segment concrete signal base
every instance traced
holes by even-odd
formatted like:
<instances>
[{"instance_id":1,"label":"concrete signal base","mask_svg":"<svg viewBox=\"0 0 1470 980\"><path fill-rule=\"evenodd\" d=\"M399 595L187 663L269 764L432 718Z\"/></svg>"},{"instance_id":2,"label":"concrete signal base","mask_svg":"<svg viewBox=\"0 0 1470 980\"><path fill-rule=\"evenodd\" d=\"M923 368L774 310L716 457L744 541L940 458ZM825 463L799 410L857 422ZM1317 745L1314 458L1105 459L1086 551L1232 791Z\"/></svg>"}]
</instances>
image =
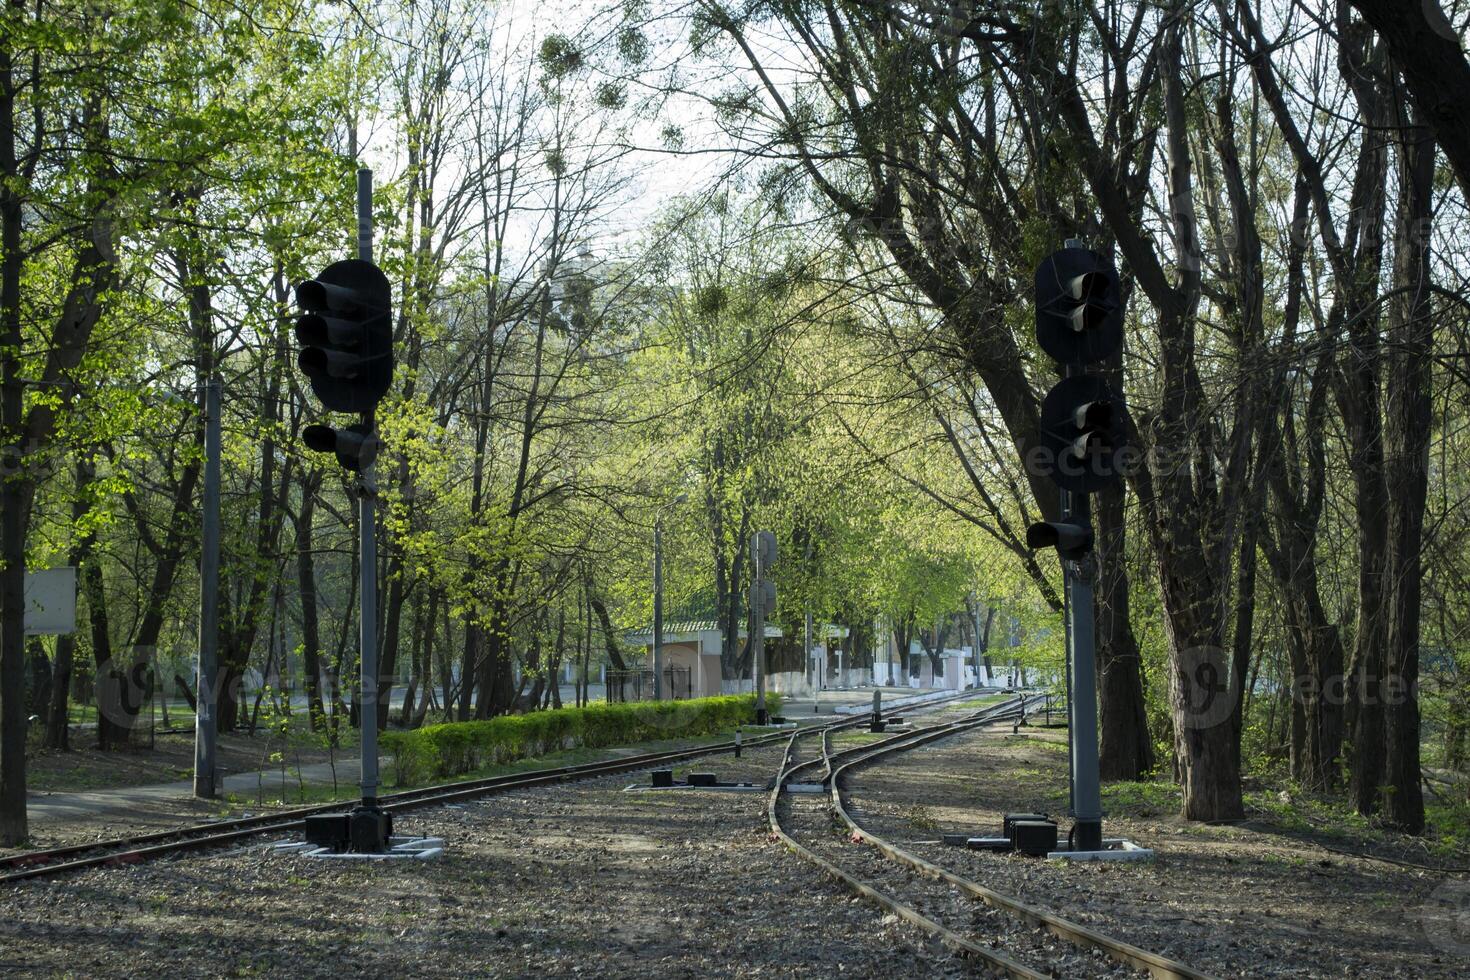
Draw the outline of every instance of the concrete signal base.
<instances>
[{"instance_id":1,"label":"concrete signal base","mask_svg":"<svg viewBox=\"0 0 1470 980\"><path fill-rule=\"evenodd\" d=\"M1153 849L1145 848L1125 839L1104 838L1102 850L1084 851L1058 850L1050 852L1046 855L1048 859L1060 859L1072 861L1103 861L1114 862L1151 861L1156 857Z\"/></svg>"}]
</instances>

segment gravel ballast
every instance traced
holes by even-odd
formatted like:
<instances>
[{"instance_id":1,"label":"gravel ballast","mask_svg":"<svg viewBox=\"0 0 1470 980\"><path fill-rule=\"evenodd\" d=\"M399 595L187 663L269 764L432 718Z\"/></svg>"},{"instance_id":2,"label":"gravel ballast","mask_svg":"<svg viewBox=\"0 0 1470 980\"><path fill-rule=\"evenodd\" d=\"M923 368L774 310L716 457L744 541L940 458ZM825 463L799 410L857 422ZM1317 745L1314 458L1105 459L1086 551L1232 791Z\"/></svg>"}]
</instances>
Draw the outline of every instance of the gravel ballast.
<instances>
[{"instance_id":1,"label":"gravel ballast","mask_svg":"<svg viewBox=\"0 0 1470 980\"><path fill-rule=\"evenodd\" d=\"M0 895L0 967L7 975L222 976L286 973L296 976L793 976L927 977L968 974L968 966L905 924L896 923L791 856L766 830L763 793L622 792L643 774L603 778L424 811L400 818L400 830L446 837L450 850L438 861L336 862L268 854L264 845L22 883ZM725 756L694 764L727 779L766 780L775 770L781 750L767 747L737 761Z\"/></svg>"},{"instance_id":2,"label":"gravel ballast","mask_svg":"<svg viewBox=\"0 0 1470 980\"><path fill-rule=\"evenodd\" d=\"M969 851L940 844L940 834L981 831L998 835L1004 812L1039 810L1055 816L1066 834L1066 754L1005 726L956 736L851 771L844 790L858 823L917 855L991 889L1222 978L1446 978L1470 976L1470 946L1466 946L1470 891L1459 877L1332 854L1282 835L1233 827L1190 824L1168 814L1140 820L1110 814L1105 835L1126 837L1155 850L1158 859L1147 863L1084 864Z\"/></svg>"},{"instance_id":3,"label":"gravel ballast","mask_svg":"<svg viewBox=\"0 0 1470 980\"><path fill-rule=\"evenodd\" d=\"M295 976L934 977L975 975L976 968L907 924L858 898L787 850L766 828L764 792L623 792L642 772L516 792L400 816L399 831L446 837L449 851L438 861L336 862L269 853L265 844L26 882L0 890L0 974L23 976ZM1109 820L1108 828L1158 850L1151 864L1082 866L940 847L941 832L997 827L1005 809L1057 809L1065 800L1065 756L1006 728L949 738L855 770L847 795L859 822L898 844L1000 892L1223 977L1454 977L1468 975L1462 921L1430 914L1454 878L1309 850L1286 838L1234 828L1190 826L1166 817ZM962 895L921 896L929 912L949 926L1038 965L1049 959L1057 976L1129 975L1097 954L1064 948ZM831 859L863 875L893 874L871 847L846 840L823 823L821 797L811 797L806 834ZM765 782L775 774L783 749L772 746L685 763L676 772L713 771L726 781Z\"/></svg>"}]
</instances>

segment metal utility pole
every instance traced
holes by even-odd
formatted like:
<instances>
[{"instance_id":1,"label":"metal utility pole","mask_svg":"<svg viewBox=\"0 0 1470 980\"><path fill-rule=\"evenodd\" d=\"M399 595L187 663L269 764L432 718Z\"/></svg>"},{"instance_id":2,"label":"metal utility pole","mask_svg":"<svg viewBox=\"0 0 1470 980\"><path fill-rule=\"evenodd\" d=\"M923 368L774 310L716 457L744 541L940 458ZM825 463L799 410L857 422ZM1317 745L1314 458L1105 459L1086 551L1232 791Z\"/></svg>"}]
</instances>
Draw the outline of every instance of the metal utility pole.
<instances>
[{"instance_id":1,"label":"metal utility pole","mask_svg":"<svg viewBox=\"0 0 1470 980\"><path fill-rule=\"evenodd\" d=\"M813 673L813 690L819 689L820 682L813 657L813 618L809 608L804 611L804 654L805 662ZM804 568L809 575L810 572L811 554L812 549L811 536L807 535L804 547Z\"/></svg>"},{"instance_id":2,"label":"metal utility pole","mask_svg":"<svg viewBox=\"0 0 1470 980\"><path fill-rule=\"evenodd\" d=\"M1102 850L1099 753L1098 749L1093 589L1091 578L1094 562L1090 552L1084 559L1063 562L1068 600L1066 634L1069 651L1068 670L1072 693L1069 702L1069 744L1072 773L1072 800L1074 812L1074 847L1080 851ZM1063 490L1063 520L1082 527L1091 527L1090 495ZM1067 378L1084 374L1081 366L1069 365L1065 372ZM1085 249L1083 240L1073 238L1064 243L1070 249Z\"/></svg>"},{"instance_id":3,"label":"metal utility pole","mask_svg":"<svg viewBox=\"0 0 1470 980\"><path fill-rule=\"evenodd\" d=\"M662 569L662 513L655 515L654 530L654 563L653 568L654 584L653 607L653 683L654 701L662 700L663 644L663 613L662 602L663 598Z\"/></svg>"},{"instance_id":4,"label":"metal utility pole","mask_svg":"<svg viewBox=\"0 0 1470 980\"><path fill-rule=\"evenodd\" d=\"M653 570L654 582L653 611L653 682L654 700L661 700L663 696L663 678L664 670L663 647L663 575L662 552L662 524L664 511L667 507L682 504L687 500L687 494L680 493L667 504L659 508L655 515L654 530L654 561Z\"/></svg>"},{"instance_id":5,"label":"metal utility pole","mask_svg":"<svg viewBox=\"0 0 1470 980\"><path fill-rule=\"evenodd\" d=\"M750 637L756 692L756 716L758 724L766 724L769 718L765 698L764 655L764 632L766 616L775 609L776 593L774 582L764 577L777 560L775 535L768 531L760 531L751 535L750 541L752 572L750 599L752 622Z\"/></svg>"},{"instance_id":6,"label":"metal utility pole","mask_svg":"<svg viewBox=\"0 0 1470 980\"><path fill-rule=\"evenodd\" d=\"M807 611L804 616L804 652L805 660L812 671L813 685L814 690L820 690L820 673L813 654L813 618L811 612Z\"/></svg>"},{"instance_id":7,"label":"metal utility pole","mask_svg":"<svg viewBox=\"0 0 1470 980\"><path fill-rule=\"evenodd\" d=\"M765 725L769 721L766 707L764 673L762 669L765 613L762 607L762 576L759 534L750 536L751 548L752 576L750 590L751 620L750 642L752 651L753 673L756 692L756 724Z\"/></svg>"},{"instance_id":8,"label":"metal utility pole","mask_svg":"<svg viewBox=\"0 0 1470 980\"><path fill-rule=\"evenodd\" d=\"M370 463L362 469L359 491L360 583L360 667L361 773L360 777L361 809L377 810L378 770L377 738L378 700L378 657L376 634L377 597L375 515L375 466ZM357 173L357 251L359 260L371 262L373 245L372 212L372 170L361 167ZM375 429L375 411L362 412L362 424L370 438Z\"/></svg>"},{"instance_id":9,"label":"metal utility pole","mask_svg":"<svg viewBox=\"0 0 1470 980\"><path fill-rule=\"evenodd\" d=\"M1067 763L1069 775L1069 791L1068 814L1075 819L1076 813L1075 746L1074 740L1075 724L1073 715L1074 693L1072 682L1073 666L1073 654L1070 579L1063 561L1064 581L1063 595L1064 641L1064 675L1068 737L1067 742ZM1065 516L1070 510L1069 495L1065 490L1060 493L1060 513Z\"/></svg>"},{"instance_id":10,"label":"metal utility pole","mask_svg":"<svg viewBox=\"0 0 1470 980\"><path fill-rule=\"evenodd\" d=\"M974 686L977 690L980 686L981 673L981 655L980 651L981 637L981 631L979 615L979 603L973 590L967 600L973 633L972 638L972 655L974 674Z\"/></svg>"},{"instance_id":11,"label":"metal utility pole","mask_svg":"<svg viewBox=\"0 0 1470 980\"><path fill-rule=\"evenodd\" d=\"M1080 559L1063 561L1067 593L1067 630L1069 642L1069 668L1072 690L1069 734L1071 751L1073 808L1075 816L1073 845L1077 851L1097 851L1102 849L1100 786L1095 661L1094 606L1092 575L1094 560L1090 554ZM1090 526L1090 501L1087 494L1068 492L1069 504L1064 519L1080 526Z\"/></svg>"},{"instance_id":12,"label":"metal utility pole","mask_svg":"<svg viewBox=\"0 0 1470 980\"><path fill-rule=\"evenodd\" d=\"M219 377L212 377L204 383L205 437L198 670L196 700L194 795L202 799L213 799L216 794L217 772L217 686L218 612L220 526L221 385Z\"/></svg>"}]
</instances>

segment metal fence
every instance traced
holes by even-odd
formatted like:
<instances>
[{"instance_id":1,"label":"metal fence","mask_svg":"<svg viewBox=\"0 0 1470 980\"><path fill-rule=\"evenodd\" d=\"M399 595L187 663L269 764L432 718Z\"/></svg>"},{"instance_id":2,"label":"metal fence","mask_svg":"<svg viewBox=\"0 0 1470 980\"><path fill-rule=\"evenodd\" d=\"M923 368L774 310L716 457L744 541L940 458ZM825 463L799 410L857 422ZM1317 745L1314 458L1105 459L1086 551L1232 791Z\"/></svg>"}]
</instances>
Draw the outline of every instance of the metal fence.
<instances>
[{"instance_id":1,"label":"metal fence","mask_svg":"<svg viewBox=\"0 0 1470 980\"><path fill-rule=\"evenodd\" d=\"M610 703L654 700L654 673L652 669L635 669L631 670L608 670L606 677L606 700ZM664 691L666 699L688 699L691 694L691 670L687 668L671 668L664 669Z\"/></svg>"}]
</instances>

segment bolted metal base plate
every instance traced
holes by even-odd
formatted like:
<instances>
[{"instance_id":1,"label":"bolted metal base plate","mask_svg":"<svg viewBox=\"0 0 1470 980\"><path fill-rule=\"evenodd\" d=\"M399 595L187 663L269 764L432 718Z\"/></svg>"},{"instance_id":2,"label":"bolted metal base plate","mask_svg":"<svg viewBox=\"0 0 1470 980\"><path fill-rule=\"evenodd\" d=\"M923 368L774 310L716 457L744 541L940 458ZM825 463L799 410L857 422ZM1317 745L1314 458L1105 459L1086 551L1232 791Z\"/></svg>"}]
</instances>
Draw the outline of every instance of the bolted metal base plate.
<instances>
[{"instance_id":1,"label":"bolted metal base plate","mask_svg":"<svg viewBox=\"0 0 1470 980\"><path fill-rule=\"evenodd\" d=\"M749 783L726 784L707 786L691 786L687 784L678 784L668 787L654 787L636 784L625 787L624 792L633 793L699 792L755 792L764 791L765 787Z\"/></svg>"},{"instance_id":2,"label":"bolted metal base plate","mask_svg":"<svg viewBox=\"0 0 1470 980\"><path fill-rule=\"evenodd\" d=\"M295 854L302 857L317 859L346 860L399 860L406 859L427 860L439 857L446 851L445 839L438 837L419 837L396 836L389 838L387 850L373 853L339 852L307 842L285 841L272 845L272 854Z\"/></svg>"}]
</instances>

